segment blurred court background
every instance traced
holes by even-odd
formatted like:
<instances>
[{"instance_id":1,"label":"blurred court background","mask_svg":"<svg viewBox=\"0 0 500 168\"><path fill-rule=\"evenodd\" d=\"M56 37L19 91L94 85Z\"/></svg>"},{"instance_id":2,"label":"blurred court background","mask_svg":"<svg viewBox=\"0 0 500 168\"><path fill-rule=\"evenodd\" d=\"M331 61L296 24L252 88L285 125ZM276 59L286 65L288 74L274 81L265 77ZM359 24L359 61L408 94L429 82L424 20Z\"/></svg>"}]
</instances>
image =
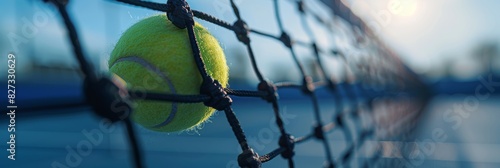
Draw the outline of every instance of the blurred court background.
<instances>
[{"instance_id":1,"label":"blurred court background","mask_svg":"<svg viewBox=\"0 0 500 168\"><path fill-rule=\"evenodd\" d=\"M418 134L413 142L388 142L389 147L404 143L416 143L423 147L411 152L411 159L405 159L400 156L385 156L381 162L390 161L409 167L500 167L500 139L498 135L500 98L497 93L500 86L500 59L499 46L500 34L498 21L500 1L430 0L347 0L342 1L374 29L376 35L400 56L403 61L426 81L436 94L425 111L417 130ZM8 0L0 2L0 25L0 61L7 63L7 53L14 52L17 57L17 104L25 110L19 110L16 120L16 161L6 160L7 152L3 151L0 159L1 167L50 167L55 162L64 163L68 153L66 146L74 147L88 138L83 132L99 129L100 120L85 106L67 109L51 110L37 110L60 103L79 105L83 100L81 89L82 80L61 20L54 7L36 0ZM237 167L236 157L240 153L237 143L223 114L217 114L197 132L169 133L159 133L139 129L146 167ZM85 53L98 70L107 71L107 61L115 43L127 28L141 19L159 13L153 11L110 1L95 0L83 1L70 1L69 11L81 38ZM275 126L271 106L260 99L234 97L233 107L254 149L259 153L266 153L276 148L279 134ZM287 49L281 44L259 36L251 35L257 62L263 73L272 81L300 81L299 73ZM254 89L258 80L252 72L245 47L239 43L232 32L198 19L220 42L225 51L230 69L230 87L238 89ZM93 147L92 153L81 158L80 167L132 167L125 131L118 125L109 133L105 133L101 142ZM295 135L303 135L309 132L313 123L312 106L299 91L283 89L279 91L286 128ZM251 1L239 0L240 12L252 28L279 35L271 0L261 0ZM312 27L320 46L334 46L340 50L350 50L352 33L341 20L334 30L334 37L326 36L326 30L322 26ZM321 144L313 141L296 146L296 167L320 167L324 160ZM287 31L295 38L301 41L311 40L300 25L299 15L292 1L282 0L280 10ZM188 1L192 8L208 13L231 23L235 20L228 1L224 0L208 1ZM307 72L316 80L321 80L309 49L297 47L298 58L305 63ZM334 116L327 111L333 108L332 97L319 90L320 104L325 122ZM339 156L346 144L340 132L328 134L334 156ZM339 58L327 58L327 68L334 78L341 79ZM326 18L334 18L320 1L306 0L306 4ZM276 158L262 167L286 167L286 160ZM0 66L3 82L7 73L7 66ZM436 132L440 132L444 141L434 141ZM0 131L1 141L7 140L7 131ZM7 117L1 117L0 124L6 127ZM1 95L2 106L6 106L7 98ZM307 19L312 25L317 24L311 17ZM364 158L363 154L358 154L357 158Z\"/></svg>"}]
</instances>

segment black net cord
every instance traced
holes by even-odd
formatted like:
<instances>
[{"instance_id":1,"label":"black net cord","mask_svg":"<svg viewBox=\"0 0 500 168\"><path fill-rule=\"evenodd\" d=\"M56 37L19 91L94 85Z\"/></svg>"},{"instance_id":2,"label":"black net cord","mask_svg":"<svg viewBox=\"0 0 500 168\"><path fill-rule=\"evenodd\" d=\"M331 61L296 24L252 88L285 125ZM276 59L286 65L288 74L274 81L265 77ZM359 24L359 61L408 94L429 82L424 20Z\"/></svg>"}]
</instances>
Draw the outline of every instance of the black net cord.
<instances>
[{"instance_id":1,"label":"black net cord","mask_svg":"<svg viewBox=\"0 0 500 168\"><path fill-rule=\"evenodd\" d=\"M238 20L242 20L240 14L238 7L236 5L233 0L230 0L231 6L235 15L237 19Z\"/></svg>"},{"instance_id":2,"label":"black net cord","mask_svg":"<svg viewBox=\"0 0 500 168\"><path fill-rule=\"evenodd\" d=\"M54 4L57 8L64 22L66 27L67 33L69 35L73 50L73 54L74 53L78 63L79 63L80 68L85 76L87 78L92 81L96 81L97 79L96 75L91 65L89 64L84 55L82 49L77 32L77 31L66 9L67 2L65 2L57 0L50 0L50 2Z\"/></svg>"},{"instance_id":3,"label":"black net cord","mask_svg":"<svg viewBox=\"0 0 500 168\"><path fill-rule=\"evenodd\" d=\"M225 110L226 114L227 114L228 120L233 128L233 131L237 137L238 141L242 147L243 150L248 149L250 149L249 148L246 143L246 138L245 140L244 134L239 135L241 131L242 134L243 132L240 126L239 126L239 122L236 124L231 124L231 121L237 121L237 117L231 117L234 116L234 112L230 112L227 110ZM253 68L260 82L265 82L263 77L259 70L256 63L254 54L249 41L248 42L242 41L247 47L247 50L249 54L252 65ZM236 32L236 28L234 27L229 27L227 23L225 22L207 15L200 12L198 12L194 14L196 16L198 15L204 18L201 18L208 21L215 21L218 25L222 25L227 28L231 30ZM273 102L273 110L274 108L277 124L283 136L286 135L285 129L284 129L282 120L279 114L279 108L277 105L277 101ZM231 6L238 20L242 22L240 14L238 9L234 2L231 0ZM273 93L269 93L267 94L271 94ZM238 128L234 127L239 127L239 129Z\"/></svg>"},{"instance_id":4,"label":"black net cord","mask_svg":"<svg viewBox=\"0 0 500 168\"><path fill-rule=\"evenodd\" d=\"M338 85L334 87L336 88L329 87L333 93L332 93L334 96L336 108L336 111L334 116L335 118L333 119L334 121L340 128L343 134L345 141L349 143L353 143L353 135L350 130L346 122L344 117L347 116L344 112L344 104L341 98L341 95L340 90L343 89L339 87L342 87Z\"/></svg>"},{"instance_id":5,"label":"black net cord","mask_svg":"<svg viewBox=\"0 0 500 168\"><path fill-rule=\"evenodd\" d=\"M275 17L276 18L279 30L281 30L283 32L284 29L283 24L281 20L281 18L279 12L279 7L278 2L279 4L278 0L273 0L274 3Z\"/></svg>"},{"instance_id":6,"label":"black net cord","mask_svg":"<svg viewBox=\"0 0 500 168\"><path fill-rule=\"evenodd\" d=\"M247 142L246 137L236 116L232 108L229 107L224 110L227 120L231 127L234 134L237 139L238 143L239 143L242 150L245 151L250 149L249 145Z\"/></svg>"},{"instance_id":7,"label":"black net cord","mask_svg":"<svg viewBox=\"0 0 500 168\"><path fill-rule=\"evenodd\" d=\"M253 51L250 43L250 39L248 37L248 28L244 22L241 18L239 10L233 0L230 0L231 6L235 15L237 19L235 26L239 23L244 23L245 25L238 25L241 26L246 26L239 29L247 29L242 32L236 34L240 37L237 38L246 45L247 49L250 59L254 72L257 76L261 84L268 84L267 87L275 87L270 85L264 79L257 65ZM272 98L270 98L275 116L277 125L279 129L281 134L281 138L287 138L289 137L284 127L282 119L279 113L279 107L276 96ZM292 168L294 167L293 158L292 160L293 152L293 144L289 144L279 143L281 147L285 146L287 154L282 156L288 159L289 167ZM267 90L269 91L268 94L275 94L275 92ZM285 139L280 139L283 141ZM282 153L284 152L279 152Z\"/></svg>"},{"instance_id":8,"label":"black net cord","mask_svg":"<svg viewBox=\"0 0 500 168\"><path fill-rule=\"evenodd\" d=\"M344 100L347 100L349 105L349 111L345 112L342 106L340 113L337 113L337 122L343 122L342 126L344 135L347 142L350 142L349 147L345 149L344 154L341 160L342 164L346 164L346 160L349 160L352 155L353 157L356 147L356 141L352 141L354 134L350 130L347 124L343 121L343 117L347 117L352 116L354 123L353 128L354 126L354 131L359 131L358 127L360 127L362 123L359 119L358 112L358 107L359 101L355 93L355 89L353 85L344 86L342 88L345 92L345 96ZM332 81L331 87L335 88L334 92L336 100L340 101L340 87L342 87L338 85L334 86ZM317 62L322 69L322 63L318 52L315 48L315 54L317 58ZM345 58L343 60L346 66L344 66L344 71L346 74L349 68L350 68L349 63ZM346 82L351 82L347 77L347 73L344 77ZM343 106L338 101L336 104ZM318 47L314 45L313 47ZM326 80L327 79L325 75Z\"/></svg>"},{"instance_id":9,"label":"black net cord","mask_svg":"<svg viewBox=\"0 0 500 168\"><path fill-rule=\"evenodd\" d=\"M342 113L344 117L348 117L350 116L352 118L354 130L352 131L359 132L355 134L357 135L361 135L360 134L363 136L357 137L359 139L350 142L348 146L344 151L343 153L344 153L340 158L340 159L336 164L340 165L347 166L348 163L355 154L357 149L362 145L367 136L363 135L364 131L362 128L362 122L360 119L359 113L360 107L359 107L361 102L359 100L356 95L355 88L353 85L347 85L349 86L344 86L343 89L346 93L346 98L349 104L349 109L346 113ZM349 130L345 130L344 132L345 138L350 137L355 138L352 136L354 136ZM348 128L346 123L346 128Z\"/></svg>"},{"instance_id":10,"label":"black net cord","mask_svg":"<svg viewBox=\"0 0 500 168\"><path fill-rule=\"evenodd\" d=\"M73 49L74 54L80 66L80 68L84 74L86 79L92 84L96 84L98 80L96 75L93 70L91 65L86 60L80 43L76 29L66 9L67 2L54 0L52 3L55 4L62 17L70 38ZM141 156L142 156L139 145L133 125L128 117L124 119L127 130L128 137L129 139L135 167L139 168L143 167Z\"/></svg>"},{"instance_id":11,"label":"black net cord","mask_svg":"<svg viewBox=\"0 0 500 168\"><path fill-rule=\"evenodd\" d=\"M294 162L292 158L294 154L293 144L293 137L289 137L284 127L283 121L280 114L279 113L279 107L278 100L277 102L276 100L272 102L273 110L275 114L276 122L281 134L281 138L280 141L282 142L286 140L282 139L283 138L290 138L290 141L292 141L290 144L287 144L279 143L280 146L285 148L287 150L283 151L288 153L286 155L282 155L287 159L288 159L289 168L294 168Z\"/></svg>"},{"instance_id":12,"label":"black net cord","mask_svg":"<svg viewBox=\"0 0 500 168\"><path fill-rule=\"evenodd\" d=\"M198 95L184 95L165 93L160 93L141 90L128 90L129 95L131 99L138 100L143 100L164 101L182 103L199 103L208 101L211 99L209 95L202 94ZM228 89L230 88L224 88L224 91L229 95L231 95L243 97L255 97L260 98L264 97L268 95L268 93L261 91L238 90Z\"/></svg>"},{"instance_id":13,"label":"black net cord","mask_svg":"<svg viewBox=\"0 0 500 168\"><path fill-rule=\"evenodd\" d=\"M316 40L315 36L313 32L309 26L306 19L306 14L304 10L304 4L302 0L298 0L296 3L297 7L297 9L299 12L299 16L301 23L302 26L304 30L313 43L314 44L316 44Z\"/></svg>"},{"instance_id":14,"label":"black net cord","mask_svg":"<svg viewBox=\"0 0 500 168\"><path fill-rule=\"evenodd\" d=\"M243 26L241 27L237 27L240 29L244 29L239 31L243 31L245 32L240 32L240 34L237 33L238 36L245 36L243 37L238 37L243 44L246 45L247 49L254 72L259 80L259 82L264 82L264 78L257 65L253 51L252 47L251 46L251 42L248 36L249 30L247 29L249 29L246 24L241 18L239 10L237 6L234 2L234 0L230 0L231 6L236 17L237 17L237 21L235 22L234 26ZM239 23L245 23L241 25L236 24ZM235 31L236 33L236 30L232 30Z\"/></svg>"},{"instance_id":15,"label":"black net cord","mask_svg":"<svg viewBox=\"0 0 500 168\"><path fill-rule=\"evenodd\" d=\"M217 25L225 28L232 31L236 31L235 27L226 22L207 14L199 11L193 10L194 16L195 16L201 19ZM264 78L257 65L255 58L250 42L246 43L243 44L246 45L248 53L249 54L252 65L254 72L257 76L257 77L261 82L264 81Z\"/></svg>"},{"instance_id":16,"label":"black net cord","mask_svg":"<svg viewBox=\"0 0 500 168\"><path fill-rule=\"evenodd\" d=\"M210 80L207 78L211 78L208 74L203 60L202 57L197 40L195 36L194 28L194 22L192 22L193 24L188 24L187 26L188 34L192 50L193 50L193 55L195 59L195 62L200 73L200 74L205 82L205 80Z\"/></svg>"},{"instance_id":17,"label":"black net cord","mask_svg":"<svg viewBox=\"0 0 500 168\"><path fill-rule=\"evenodd\" d=\"M280 38L273 35L268 34L258 30L253 29L249 30L253 33L266 37L274 39L280 41Z\"/></svg>"},{"instance_id":18,"label":"black net cord","mask_svg":"<svg viewBox=\"0 0 500 168\"><path fill-rule=\"evenodd\" d=\"M294 168L295 166L294 161L293 163L293 159L289 158L291 159L288 159L289 168Z\"/></svg>"},{"instance_id":19,"label":"black net cord","mask_svg":"<svg viewBox=\"0 0 500 168\"><path fill-rule=\"evenodd\" d=\"M226 22L203 12L195 10L192 10L194 15L194 16L198 18L209 22L225 28L229 30L234 31L234 30L233 26Z\"/></svg>"},{"instance_id":20,"label":"black net cord","mask_svg":"<svg viewBox=\"0 0 500 168\"><path fill-rule=\"evenodd\" d=\"M254 72L257 76L257 78L258 78L260 82L264 82L264 78L257 65L253 50L250 43L249 44L245 44L247 48L247 49L251 62Z\"/></svg>"},{"instance_id":21,"label":"black net cord","mask_svg":"<svg viewBox=\"0 0 500 168\"><path fill-rule=\"evenodd\" d=\"M287 133L284 127L282 118L281 117L279 113L279 105L276 96L278 95L274 92L273 91L269 91L268 94L275 94L271 102L275 116L276 120L276 123L280 131L282 137L288 136L287 135ZM250 41L246 43L242 41L247 46L247 50L252 64L252 66L261 84L268 83L267 87L275 87L273 86L269 86L269 83L266 82L262 76L261 72L260 72L256 62L252 47L251 48ZM234 0L230 0L231 6L234 12L234 13L238 20L237 22L239 21L244 22L241 18L240 13L238 8L234 2ZM289 158L289 165L290 167L294 167L293 161L292 160L290 155ZM293 151L290 146L286 146L287 150L292 151Z\"/></svg>"},{"instance_id":22,"label":"black net cord","mask_svg":"<svg viewBox=\"0 0 500 168\"><path fill-rule=\"evenodd\" d=\"M136 135L134 126L130 118L125 119L125 121L126 126L129 140L130 140L130 144L132 148L132 151L135 165L137 168L141 168L144 167L142 161L142 155L140 151L138 139Z\"/></svg>"},{"instance_id":23,"label":"black net cord","mask_svg":"<svg viewBox=\"0 0 500 168\"><path fill-rule=\"evenodd\" d=\"M334 96L335 112L334 119L333 117L334 122L338 125L343 133L346 142L352 142L352 135L347 124L346 125L345 118L343 117L347 116L344 112L344 106L342 100L343 100L341 95L340 90L342 90L341 86L337 85L334 84L329 78L322 64L321 57L320 57L318 52L315 52L316 58L317 63L320 68L322 73L324 76L324 78L328 83L327 87L329 88Z\"/></svg>"},{"instance_id":24,"label":"black net cord","mask_svg":"<svg viewBox=\"0 0 500 168\"><path fill-rule=\"evenodd\" d=\"M346 112L348 113L343 113L341 109L343 109L337 107L337 111L333 122L325 125L323 126L323 130L317 129L316 134L312 134L302 137L295 139L295 143L299 143L307 140L313 137L322 137L325 133L330 131L334 128L338 127L341 128L344 134L346 141L346 142L350 142L350 143L343 153L344 153L342 157L340 158L346 158L344 159L339 160L339 162L335 162L332 164L337 165L343 165L340 163L346 163L341 161L348 161L353 154L355 149L356 149L353 143L355 142L359 142L361 140L365 140L367 136L365 136L361 139L356 141L352 141L353 136L350 131L346 124L343 121L343 117L347 116L352 113ZM287 84L286 87L293 86L293 88L301 89L301 85L291 84ZM341 105L343 104L339 101L342 99L337 98L336 100L336 104ZM334 95L339 96L340 92L335 92ZM365 131L368 132L374 131L372 130L370 131ZM333 166L331 163L329 166Z\"/></svg>"},{"instance_id":25,"label":"black net cord","mask_svg":"<svg viewBox=\"0 0 500 168\"><path fill-rule=\"evenodd\" d=\"M152 2L137 0L116 0L117 2L121 2L137 6L142 7L143 7L154 10L166 12L169 10L166 4L160 4Z\"/></svg>"},{"instance_id":26,"label":"black net cord","mask_svg":"<svg viewBox=\"0 0 500 168\"><path fill-rule=\"evenodd\" d=\"M244 152L248 151L250 148L247 143L246 138L240 125L238 120L230 106L232 100L228 97L226 92L221 88L222 86L216 81L214 81L212 77L208 75L199 47L195 34L194 27L195 23L193 19L194 15L186 1L182 0L168 0L167 3L168 10L167 15L169 20L175 25L180 28L187 28L189 40L191 45L191 48L193 52L193 56L198 69L203 80L201 87L200 92L210 94L210 99L204 102L206 106L210 106L216 109L225 111L226 117L236 137L239 144Z\"/></svg>"},{"instance_id":27,"label":"black net cord","mask_svg":"<svg viewBox=\"0 0 500 168\"><path fill-rule=\"evenodd\" d=\"M280 39L284 44L289 49L293 59L300 72L303 77L307 76L306 75L305 71L302 65L298 59L293 49L292 42L292 41L290 37L286 32L284 29L283 24L281 20L279 9L278 0L274 0L275 14L279 28L281 32L281 36Z\"/></svg>"},{"instance_id":28,"label":"black net cord","mask_svg":"<svg viewBox=\"0 0 500 168\"><path fill-rule=\"evenodd\" d=\"M293 49L293 43L289 35L285 32L283 24L279 15L279 8L278 1L274 0L275 13L281 33L280 37L273 36L265 33L247 28L240 15L238 8L232 0L230 2L235 14L238 19L233 26L219 19L199 11L192 11L184 0L170 0L165 4L135 0L117 0L117 1L168 13L174 10L170 5L175 4L179 4L186 5L182 8L181 14L186 8L188 18L182 18L181 24L186 24L191 45L197 66L204 81L209 81L217 86L217 81L212 81L212 78L207 74L194 32L194 23L193 16L200 18L233 31L237 34L238 39L246 45L255 72L261 83L268 84L267 90L252 91L234 90L226 88L215 88L215 91L221 92L221 94L181 95L176 95L153 93L149 93L145 92L145 96L130 96L133 98L144 98L149 100L183 102L187 103L202 102L206 103L209 101L214 102L214 96L219 97L223 97L227 94L238 96L253 97L260 97L265 99L272 103L276 118L276 122L279 128L283 138L280 138L280 147L268 154L260 157L248 146L245 135L236 116L229 103L224 109L227 119L241 147L244 151L244 158L249 158L247 154L252 154L251 158L258 157L259 162L266 162L280 154L289 160L289 167L294 167L293 161L291 157L293 153L293 144L300 143L315 137L320 139L324 143L325 147L328 166L333 166L332 156L326 138L323 136L334 128L343 128L346 140L352 139L353 135L351 134L344 121L344 117L351 113L344 113L339 91L338 86L333 84L333 82L327 78L326 70L322 67L320 69L324 76L328 86L333 90L336 97L337 111L333 122L326 125L322 125L318 101L314 92L316 84L311 81L307 76ZM279 85L274 85L265 81L257 66L247 33L249 32L254 33L281 41L284 45L288 47L293 58L303 77L303 83L299 85L289 83L281 86L285 87L290 87L299 88L311 97L313 103L315 119L318 124L312 133L306 136L295 139L287 134L285 130L279 114L279 105L277 100L272 100L273 89L268 89ZM83 72L88 76L93 77L92 69L86 61L84 57L77 37L75 28L72 24L67 13L63 7L68 1L61 1L51 0L57 5L66 24L73 46L75 54ZM310 36L313 42L310 44L302 42L296 43L305 46L311 46L317 59L317 63L321 66L320 53L325 53L331 51L335 55L341 55L348 65L345 55L340 51L319 49L315 41L314 35L308 26L305 17L304 6L303 1L296 1L301 12L301 21L305 30ZM342 160L344 165L353 154L356 148L356 145L360 146L369 136L373 134L373 130L364 130L360 129L359 137L355 142L353 141L341 158L347 158ZM347 95L350 104L355 104L353 107L357 108L358 103L353 85L343 90L349 92ZM131 126L129 130L129 138L131 141L132 149L138 149L137 142L135 134ZM332 32L331 26L331 22L327 22L311 11L309 11L312 15ZM247 162L242 165L251 165L251 167L260 167L260 163L256 162L251 163ZM396 76L402 80L406 79L401 74L394 72L396 74L386 74ZM137 166L141 166L141 161L140 157L135 157ZM287 145L282 145L282 140L289 140L292 142ZM391 63L404 67L397 59ZM384 53L383 58L390 59L390 54ZM283 154L292 152L288 157ZM376 155L372 160L378 160ZM132 93L139 93L136 91L129 91ZM355 120L356 125L361 123ZM214 90L214 86L210 89ZM140 150L132 150L135 152Z\"/></svg>"},{"instance_id":29,"label":"black net cord","mask_svg":"<svg viewBox=\"0 0 500 168\"><path fill-rule=\"evenodd\" d=\"M260 157L259 156L259 160L263 163L267 162L271 160L282 153L283 152L286 150L283 148L279 148L277 149L276 149L267 154Z\"/></svg>"},{"instance_id":30,"label":"black net cord","mask_svg":"<svg viewBox=\"0 0 500 168\"><path fill-rule=\"evenodd\" d=\"M279 113L279 105L277 101L273 101L272 104L273 109L276 119L276 123L278 127L280 132L282 135L286 135L287 134L284 127L283 121Z\"/></svg>"},{"instance_id":31,"label":"black net cord","mask_svg":"<svg viewBox=\"0 0 500 168\"><path fill-rule=\"evenodd\" d=\"M329 167L334 164L333 159L332 153L331 152L331 148L329 147L328 138L326 137L324 132L323 129L320 129L320 132L315 133L318 134L317 137L319 136L323 144L324 145L327 162L327 166ZM313 104L315 119L316 119L317 127L322 128L323 128L323 124L321 120L321 116L318 102L317 97L313 91L310 95Z\"/></svg>"},{"instance_id":32,"label":"black net cord","mask_svg":"<svg viewBox=\"0 0 500 168\"><path fill-rule=\"evenodd\" d=\"M365 110L370 110L368 113L373 117L370 118L374 119L374 115L371 111L370 102L372 104L372 98L364 92L360 91L361 97L365 96L366 100L362 102L360 100L356 95L357 91L355 86L351 85L350 84L349 88L343 89L348 92L348 98L354 102L354 109L347 113L344 114L354 116L354 125L355 129L358 133L359 136L357 140L351 142L348 147L344 152L340 159L337 163L337 165L345 166L349 166L349 162L355 154L361 147L367 139L375 133L375 128L371 127L367 129L362 127L362 121L359 115L362 106L369 107ZM362 165L365 167L369 164L373 164L377 162L379 156L374 156L373 158L365 160ZM375 155L378 155L381 149L379 146L376 150Z\"/></svg>"},{"instance_id":33,"label":"black net cord","mask_svg":"<svg viewBox=\"0 0 500 168\"><path fill-rule=\"evenodd\" d=\"M304 69L302 65L298 59L294 51L292 43L290 38L285 31L281 19L279 9L278 0L274 0L275 13L279 28L282 33L281 38L282 42L288 47L293 58L304 80L302 86L305 90L303 91L310 96L313 102L314 112L316 123L317 124L315 133L317 138L321 140L325 148L325 153L327 161L327 167L333 167L333 159L328 142L327 138L324 134L323 129L322 131L323 125L321 119L319 107L316 95L314 93L314 88L309 87L311 81L309 81Z\"/></svg>"}]
</instances>

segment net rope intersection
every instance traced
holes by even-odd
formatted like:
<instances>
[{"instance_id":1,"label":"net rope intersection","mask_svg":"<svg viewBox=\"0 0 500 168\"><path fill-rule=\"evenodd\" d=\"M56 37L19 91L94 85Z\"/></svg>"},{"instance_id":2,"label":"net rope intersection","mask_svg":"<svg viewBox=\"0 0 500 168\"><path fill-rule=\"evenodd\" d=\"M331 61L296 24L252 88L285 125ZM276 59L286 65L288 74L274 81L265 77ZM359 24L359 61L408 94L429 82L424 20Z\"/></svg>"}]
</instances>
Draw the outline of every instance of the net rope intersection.
<instances>
[{"instance_id":1,"label":"net rope intersection","mask_svg":"<svg viewBox=\"0 0 500 168\"><path fill-rule=\"evenodd\" d=\"M385 57L375 61L385 62L389 65L397 65L394 67L380 66L380 64L363 64L354 71L357 76L362 82L371 84L377 89L371 89L365 85L362 86L352 79L346 78L344 83L336 82L330 78L324 66L323 56L329 56L340 57L344 62L347 69L356 69L345 51L340 51L336 49L324 49L319 47L316 41L315 35L307 21L308 14L332 33L335 23L321 17L305 5L305 1L301 0L292 1L296 6L299 13L302 27L310 38L310 42L306 42L294 40L285 30L285 26L281 18L278 0L273 0L274 11L280 34L276 35L253 29L244 21L235 2L230 0L231 7L237 20L232 24L200 11L192 9L185 0L168 0L166 4L137 0L115 0L125 4L132 5L166 13L168 19L177 27L181 29L187 29L189 39L197 67L203 80L199 95L183 95L132 90L126 90L115 84L109 76L97 74L84 55L82 49L76 29L66 9L69 0L43 0L56 6L66 27L69 38L72 44L74 54L84 75L85 81L85 90L87 101L98 115L114 121L124 121L129 137L135 166L139 168L144 167L139 144L133 125L128 116L131 111L129 99L140 99L186 103L203 103L208 106L224 112L228 122L242 150L238 157L238 163L240 167L258 167L280 155L287 160L290 168L294 168L295 145L314 139L319 140L323 145L325 156L325 167L349 167L349 162L363 143L371 137L376 139L376 128L367 129L362 126L359 111L363 109L371 111L371 104L377 97L397 95L402 92L413 94L412 89L419 88L417 79L408 78L408 74L398 72L402 68L399 61L389 57L380 49L376 55ZM201 19L234 32L238 40L246 47L254 73L259 81L258 85L256 90L239 90L228 88L223 88L218 81L209 76L205 68L194 32L194 18ZM280 136L278 143L279 147L261 156L252 149L236 115L231 106L232 102L231 96L253 97L262 99L271 104ZM301 83L289 82L274 83L266 79L258 67L251 43L250 33L273 39L283 44L288 50L301 76ZM297 89L309 97L312 103L315 125L311 126L311 132L305 136L295 137L286 130L281 116L277 90L281 88ZM323 123L316 91L318 87L327 87L334 97L336 106L333 117L329 123ZM303 65L299 60L294 48L299 46L309 48L322 75L323 81L313 82L312 77L307 75ZM340 156L334 157L326 134L335 130L341 130L348 145ZM127 115L110 112L110 104L118 102L130 107ZM362 166L369 167L377 162L381 157L381 147L375 147L373 157L365 160ZM352 131L346 123L347 118L354 119L355 129L358 133ZM352 45L361 45L369 40L361 34L357 34L358 44ZM384 75L383 79L374 77L369 73L378 73ZM347 111L344 101L352 102ZM404 89L395 90L395 85L402 85ZM120 95L121 91L129 94ZM383 85L384 79L388 86Z\"/></svg>"}]
</instances>

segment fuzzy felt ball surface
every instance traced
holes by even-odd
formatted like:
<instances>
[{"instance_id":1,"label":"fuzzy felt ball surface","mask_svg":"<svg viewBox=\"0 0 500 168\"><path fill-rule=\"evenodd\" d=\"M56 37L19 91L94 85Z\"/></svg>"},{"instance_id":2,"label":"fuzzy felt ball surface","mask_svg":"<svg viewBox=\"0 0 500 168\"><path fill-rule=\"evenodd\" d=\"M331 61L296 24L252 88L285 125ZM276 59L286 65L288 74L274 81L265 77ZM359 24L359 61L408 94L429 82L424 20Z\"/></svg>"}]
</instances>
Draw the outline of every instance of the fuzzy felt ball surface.
<instances>
[{"instance_id":1,"label":"fuzzy felt ball surface","mask_svg":"<svg viewBox=\"0 0 500 168\"><path fill-rule=\"evenodd\" d=\"M133 90L148 92L167 93L185 95L195 95L200 94L200 87L202 79L196 65L186 29L179 29L170 22L165 15L156 15L142 20L135 24L125 31L115 46L108 61L110 72L114 73L126 81L129 88ZM202 103L181 103L145 100L137 100L133 105L132 119L137 123L151 130L166 132L173 132L196 128L196 126L204 122L214 113L215 109L206 106ZM209 75L220 82L224 88L228 83L229 71L224 53L217 40L200 24L196 23L194 29L205 66Z\"/></svg>"}]
</instances>

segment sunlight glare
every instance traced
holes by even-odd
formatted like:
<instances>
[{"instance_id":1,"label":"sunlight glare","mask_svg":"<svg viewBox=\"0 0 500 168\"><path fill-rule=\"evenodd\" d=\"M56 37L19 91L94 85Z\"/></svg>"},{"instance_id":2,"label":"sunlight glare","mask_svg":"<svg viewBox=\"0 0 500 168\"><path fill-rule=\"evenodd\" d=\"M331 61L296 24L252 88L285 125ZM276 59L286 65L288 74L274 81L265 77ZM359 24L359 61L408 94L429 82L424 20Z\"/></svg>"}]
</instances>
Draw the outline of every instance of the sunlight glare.
<instances>
[{"instance_id":1,"label":"sunlight glare","mask_svg":"<svg viewBox=\"0 0 500 168\"><path fill-rule=\"evenodd\" d=\"M391 0L388 4L388 9L391 10L389 11L395 15L402 16L413 16L416 12L418 8L419 4L418 0Z\"/></svg>"}]
</instances>

